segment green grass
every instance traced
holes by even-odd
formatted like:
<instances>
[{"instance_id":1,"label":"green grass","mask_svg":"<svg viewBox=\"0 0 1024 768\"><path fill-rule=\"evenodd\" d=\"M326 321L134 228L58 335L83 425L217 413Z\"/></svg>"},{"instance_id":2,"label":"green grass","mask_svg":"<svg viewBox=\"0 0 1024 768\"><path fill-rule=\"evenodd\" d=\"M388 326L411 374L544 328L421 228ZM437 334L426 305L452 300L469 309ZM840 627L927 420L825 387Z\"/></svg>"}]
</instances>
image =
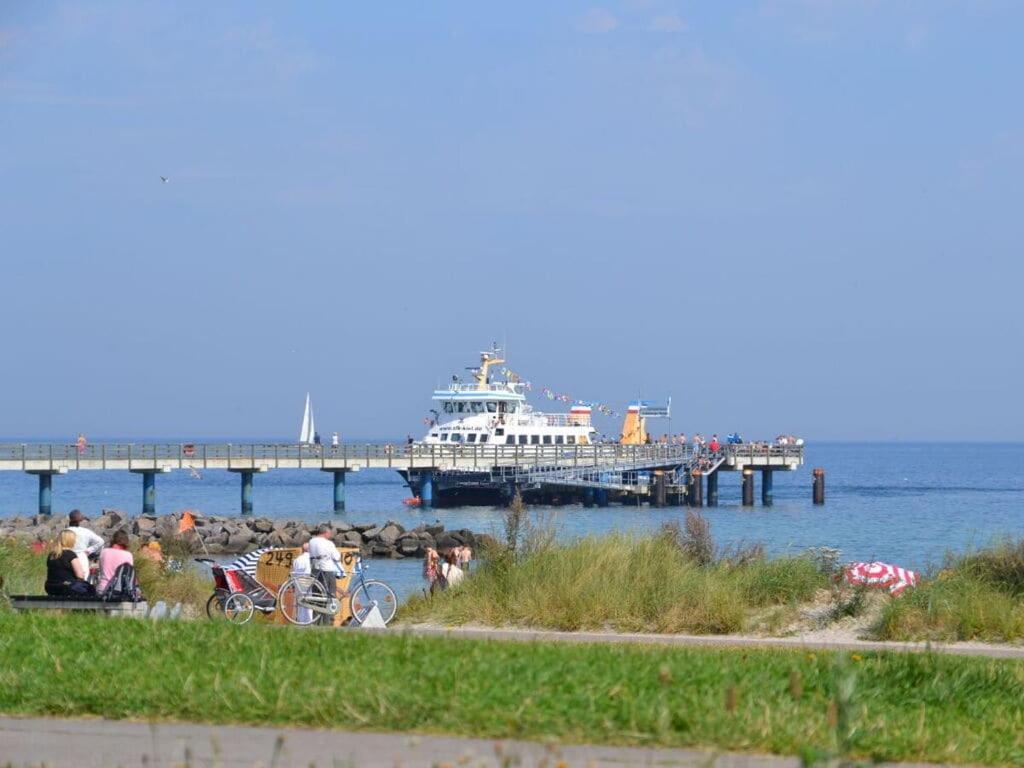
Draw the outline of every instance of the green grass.
<instances>
[{"instance_id":1,"label":"green grass","mask_svg":"<svg viewBox=\"0 0 1024 768\"><path fill-rule=\"evenodd\" d=\"M618 535L585 538L566 544L545 543L514 558L501 551L488 553L475 573L457 589L410 600L401 613L405 620L461 624L471 622L497 626L514 625L568 630L608 628L620 631L723 633L742 631L754 613L773 606L790 606L811 599L817 590L828 586L828 580L808 557L718 559L703 566L681 546L669 532L645 537Z\"/></svg>"},{"instance_id":2,"label":"green grass","mask_svg":"<svg viewBox=\"0 0 1024 768\"><path fill-rule=\"evenodd\" d=\"M887 604L875 632L882 639L908 640L913 639L1008 641L1024 640L1024 540L1006 540L988 548L959 557L948 556L946 566L938 575Z\"/></svg>"},{"instance_id":3,"label":"green grass","mask_svg":"<svg viewBox=\"0 0 1024 768\"><path fill-rule=\"evenodd\" d=\"M0 711L10 714L152 719L426 732L493 738L553 739L562 742L712 747L782 753L840 753L863 759L950 761L1009 765L1024 763L1024 667L1018 662L933 655L893 654L842 655L788 651L745 651L483 641L248 626L240 628L208 621L155 623L79 616L0 615Z\"/></svg>"}]
</instances>

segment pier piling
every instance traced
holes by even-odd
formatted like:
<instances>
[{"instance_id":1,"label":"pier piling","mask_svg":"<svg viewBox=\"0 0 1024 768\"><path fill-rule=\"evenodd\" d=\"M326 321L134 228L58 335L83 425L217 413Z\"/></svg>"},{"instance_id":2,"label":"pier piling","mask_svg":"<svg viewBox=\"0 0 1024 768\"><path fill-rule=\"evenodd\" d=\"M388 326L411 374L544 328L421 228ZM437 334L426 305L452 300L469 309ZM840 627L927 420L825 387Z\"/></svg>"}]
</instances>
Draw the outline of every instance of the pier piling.
<instances>
[{"instance_id":1,"label":"pier piling","mask_svg":"<svg viewBox=\"0 0 1024 768\"><path fill-rule=\"evenodd\" d=\"M752 469L744 469L742 473L742 506L754 506L754 474Z\"/></svg>"},{"instance_id":2,"label":"pier piling","mask_svg":"<svg viewBox=\"0 0 1024 768\"><path fill-rule=\"evenodd\" d=\"M52 512L51 500L52 500L52 473L39 473L38 478L39 482L38 505L38 514L49 516Z\"/></svg>"},{"instance_id":3,"label":"pier piling","mask_svg":"<svg viewBox=\"0 0 1024 768\"><path fill-rule=\"evenodd\" d=\"M589 508L594 506L595 500L595 493L593 488L587 487L583 489L582 499L583 501L583 506Z\"/></svg>"},{"instance_id":4,"label":"pier piling","mask_svg":"<svg viewBox=\"0 0 1024 768\"><path fill-rule=\"evenodd\" d=\"M825 502L825 470L822 468L815 468L812 473L813 477L812 493L813 505L823 505Z\"/></svg>"},{"instance_id":5,"label":"pier piling","mask_svg":"<svg viewBox=\"0 0 1024 768\"><path fill-rule=\"evenodd\" d=\"M773 502L773 471L765 468L762 472L762 506L772 506Z\"/></svg>"},{"instance_id":6,"label":"pier piling","mask_svg":"<svg viewBox=\"0 0 1024 768\"><path fill-rule=\"evenodd\" d=\"M156 486L155 481L156 473L151 471L149 472L142 472L143 488L143 514L155 515L156 511Z\"/></svg>"},{"instance_id":7,"label":"pier piling","mask_svg":"<svg viewBox=\"0 0 1024 768\"><path fill-rule=\"evenodd\" d=\"M709 507L718 507L718 469L709 473L707 477L707 490L706 505Z\"/></svg>"},{"instance_id":8,"label":"pier piling","mask_svg":"<svg viewBox=\"0 0 1024 768\"><path fill-rule=\"evenodd\" d=\"M690 488L688 494L690 506L699 507L703 507L703 478L701 470L694 470L691 474Z\"/></svg>"},{"instance_id":9,"label":"pier piling","mask_svg":"<svg viewBox=\"0 0 1024 768\"><path fill-rule=\"evenodd\" d=\"M344 512L346 504L346 471L333 471L333 504L334 512Z\"/></svg>"},{"instance_id":10,"label":"pier piling","mask_svg":"<svg viewBox=\"0 0 1024 768\"><path fill-rule=\"evenodd\" d=\"M241 483L241 514L246 515L253 514L253 471L240 471Z\"/></svg>"},{"instance_id":11,"label":"pier piling","mask_svg":"<svg viewBox=\"0 0 1024 768\"><path fill-rule=\"evenodd\" d=\"M654 493L653 498L654 506L658 507L662 507L666 506L667 490L667 480L666 475L663 471L659 471L655 474L654 481Z\"/></svg>"},{"instance_id":12,"label":"pier piling","mask_svg":"<svg viewBox=\"0 0 1024 768\"><path fill-rule=\"evenodd\" d=\"M607 489L603 488L595 489L595 500L598 507L608 507L609 503L609 493Z\"/></svg>"},{"instance_id":13,"label":"pier piling","mask_svg":"<svg viewBox=\"0 0 1024 768\"><path fill-rule=\"evenodd\" d=\"M430 507L434 507L433 486L433 474L429 472L423 474L422 479L420 493L421 502L423 506Z\"/></svg>"}]
</instances>

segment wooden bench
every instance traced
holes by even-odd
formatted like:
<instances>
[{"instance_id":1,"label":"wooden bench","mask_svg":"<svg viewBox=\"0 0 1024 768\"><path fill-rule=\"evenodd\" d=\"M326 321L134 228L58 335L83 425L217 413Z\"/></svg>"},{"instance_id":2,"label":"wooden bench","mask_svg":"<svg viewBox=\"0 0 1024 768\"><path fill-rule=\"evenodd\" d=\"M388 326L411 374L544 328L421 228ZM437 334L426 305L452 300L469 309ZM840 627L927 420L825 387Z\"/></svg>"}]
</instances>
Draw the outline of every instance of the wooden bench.
<instances>
[{"instance_id":1,"label":"wooden bench","mask_svg":"<svg viewBox=\"0 0 1024 768\"><path fill-rule=\"evenodd\" d=\"M107 601L95 598L81 598L41 595L11 595L8 599L13 610L18 611L47 610L90 611L120 616L144 618L148 611L148 603L144 600L139 602L125 601Z\"/></svg>"}]
</instances>

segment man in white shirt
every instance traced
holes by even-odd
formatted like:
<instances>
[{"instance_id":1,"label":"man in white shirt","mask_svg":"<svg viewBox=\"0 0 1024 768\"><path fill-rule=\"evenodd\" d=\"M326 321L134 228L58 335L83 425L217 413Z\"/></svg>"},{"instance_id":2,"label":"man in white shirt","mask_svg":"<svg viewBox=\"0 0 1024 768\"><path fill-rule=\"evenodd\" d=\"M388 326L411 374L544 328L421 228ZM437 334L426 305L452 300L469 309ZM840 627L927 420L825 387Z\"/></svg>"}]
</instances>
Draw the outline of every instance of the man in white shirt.
<instances>
[{"instance_id":1,"label":"man in white shirt","mask_svg":"<svg viewBox=\"0 0 1024 768\"><path fill-rule=\"evenodd\" d=\"M324 523L319 525L309 543L309 557L313 576L318 579L325 589L329 598L336 598L337 592L336 578L341 572L341 554L330 537L333 530L331 525ZM321 615L318 621L322 624L333 624L333 616Z\"/></svg>"},{"instance_id":2,"label":"man in white shirt","mask_svg":"<svg viewBox=\"0 0 1024 768\"><path fill-rule=\"evenodd\" d=\"M75 533L75 541L74 550L79 560L85 568L85 572L89 574L89 557L99 552L104 547L104 540L91 530L80 524L87 519L79 509L73 509L69 515L69 529Z\"/></svg>"}]
</instances>

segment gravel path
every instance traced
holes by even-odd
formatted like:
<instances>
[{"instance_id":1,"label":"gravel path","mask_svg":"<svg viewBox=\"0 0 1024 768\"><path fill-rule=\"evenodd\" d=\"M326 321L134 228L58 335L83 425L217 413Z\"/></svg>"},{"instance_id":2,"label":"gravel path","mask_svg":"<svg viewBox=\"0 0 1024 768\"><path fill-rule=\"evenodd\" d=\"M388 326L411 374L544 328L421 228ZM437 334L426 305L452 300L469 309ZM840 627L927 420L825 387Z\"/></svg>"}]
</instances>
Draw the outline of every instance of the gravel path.
<instances>
[{"instance_id":1,"label":"gravel path","mask_svg":"<svg viewBox=\"0 0 1024 768\"><path fill-rule=\"evenodd\" d=\"M505 765L546 766L617 767L632 765L668 767L687 766L710 768L797 768L801 762L795 758L690 750L586 746L549 747L537 743L398 734L167 723L155 724L119 721L54 719L21 719L0 717L0 761L12 768L47 766L54 768L157 768L175 766L199 766L300 768L346 766L352 768L411 768L432 766L500 768Z\"/></svg>"},{"instance_id":2,"label":"gravel path","mask_svg":"<svg viewBox=\"0 0 1024 768\"><path fill-rule=\"evenodd\" d=\"M598 632L594 631L572 632L510 628L501 629L473 626L451 628L429 625L414 625L398 628L423 636L437 636L515 641L545 641L579 643L632 643L681 647L737 648L766 648L871 652L889 651L900 652L937 652L957 655L1012 659L1024 659L1024 646L991 644L976 642L934 643L859 640L847 633L824 630L786 637L764 637L744 635L690 635Z\"/></svg>"}]
</instances>

